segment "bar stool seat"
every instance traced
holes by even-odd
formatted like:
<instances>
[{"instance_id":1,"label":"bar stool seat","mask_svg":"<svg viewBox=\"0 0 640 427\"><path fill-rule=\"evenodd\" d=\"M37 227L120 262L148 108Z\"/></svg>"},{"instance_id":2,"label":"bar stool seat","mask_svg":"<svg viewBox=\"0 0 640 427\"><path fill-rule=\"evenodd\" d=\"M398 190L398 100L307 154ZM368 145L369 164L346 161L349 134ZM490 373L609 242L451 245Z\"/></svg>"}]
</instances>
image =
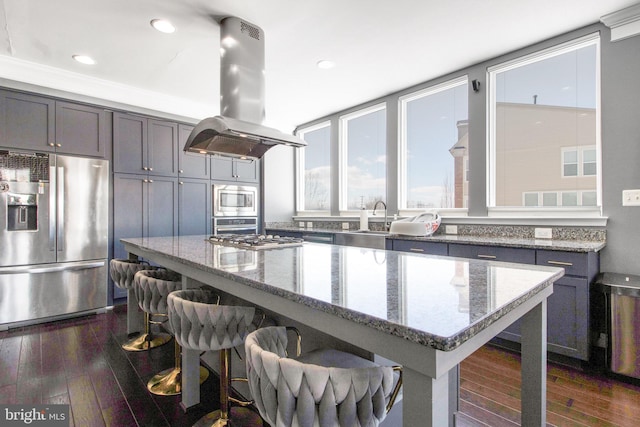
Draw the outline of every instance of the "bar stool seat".
<instances>
[{"instance_id":1,"label":"bar stool seat","mask_svg":"<svg viewBox=\"0 0 640 427\"><path fill-rule=\"evenodd\" d=\"M348 427L359 426L377 426L384 418L393 405L401 387L402 377L400 367L382 366L352 354L332 349L320 349L301 356L298 335L298 358L287 358L288 328L277 326L261 328L248 335L245 341L246 364L250 392L261 415L270 425L281 427L299 427L332 426ZM394 371L399 373L396 378Z\"/></svg>"},{"instance_id":2,"label":"bar stool seat","mask_svg":"<svg viewBox=\"0 0 640 427\"><path fill-rule=\"evenodd\" d=\"M203 289L192 289L172 292L167 299L168 305L169 321L176 340L182 347L189 350L206 351L219 351L220 356L220 410L209 413L200 419L194 426L262 426L262 420L258 414L246 407L230 407L230 402L243 403L229 396L230 386L230 352L232 348L242 344L251 327L255 312L253 307L218 305L214 303L217 296L211 291Z\"/></svg>"},{"instance_id":3,"label":"bar stool seat","mask_svg":"<svg viewBox=\"0 0 640 427\"><path fill-rule=\"evenodd\" d=\"M130 337L139 330L133 328L137 325L136 321L132 320L135 317L133 312L138 310L138 303L134 288L134 279L137 272L145 270L156 270L160 267L151 266L147 262L134 259L112 259L110 262L110 275L115 285L127 291L127 332ZM135 344L140 338L133 338L122 345L122 348L128 351L138 351L143 350Z\"/></svg>"}]
</instances>

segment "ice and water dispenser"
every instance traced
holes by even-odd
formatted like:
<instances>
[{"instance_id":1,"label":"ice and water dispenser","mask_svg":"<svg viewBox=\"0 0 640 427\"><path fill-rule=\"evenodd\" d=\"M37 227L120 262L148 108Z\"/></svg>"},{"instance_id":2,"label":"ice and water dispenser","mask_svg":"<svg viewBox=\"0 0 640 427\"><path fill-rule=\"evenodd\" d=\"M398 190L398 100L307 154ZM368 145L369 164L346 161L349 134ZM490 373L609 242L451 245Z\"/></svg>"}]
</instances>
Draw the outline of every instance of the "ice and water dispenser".
<instances>
[{"instance_id":1,"label":"ice and water dispenser","mask_svg":"<svg viewBox=\"0 0 640 427\"><path fill-rule=\"evenodd\" d=\"M0 212L3 211L6 221L5 231L38 231L38 218L39 198L45 196L45 182L48 182L49 168L49 157L45 154L28 154L0 151Z\"/></svg>"}]
</instances>

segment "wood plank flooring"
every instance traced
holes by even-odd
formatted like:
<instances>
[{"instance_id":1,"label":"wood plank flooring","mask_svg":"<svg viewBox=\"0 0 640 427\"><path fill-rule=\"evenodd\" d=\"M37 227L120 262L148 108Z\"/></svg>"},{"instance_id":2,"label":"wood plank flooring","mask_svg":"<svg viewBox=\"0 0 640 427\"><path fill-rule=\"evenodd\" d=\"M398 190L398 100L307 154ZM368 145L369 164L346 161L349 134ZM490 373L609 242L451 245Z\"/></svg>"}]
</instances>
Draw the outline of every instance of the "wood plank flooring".
<instances>
[{"instance_id":1,"label":"wood plank flooring","mask_svg":"<svg viewBox=\"0 0 640 427\"><path fill-rule=\"evenodd\" d=\"M97 315L0 332L0 403L70 404L72 417L70 426L86 427L115 426L190 426L204 414L217 408L217 377L213 374L201 387L202 405L185 414L179 406L180 396L169 397L155 396L146 391L146 382L156 373L173 365L173 348L171 344L146 352L126 352L119 347L126 339L126 306L118 306L112 311ZM547 384L547 420L549 426L640 426L640 387L611 379L560 366L549 364ZM520 424L520 356L486 345L461 364L461 397L458 427L512 427Z\"/></svg>"}]
</instances>

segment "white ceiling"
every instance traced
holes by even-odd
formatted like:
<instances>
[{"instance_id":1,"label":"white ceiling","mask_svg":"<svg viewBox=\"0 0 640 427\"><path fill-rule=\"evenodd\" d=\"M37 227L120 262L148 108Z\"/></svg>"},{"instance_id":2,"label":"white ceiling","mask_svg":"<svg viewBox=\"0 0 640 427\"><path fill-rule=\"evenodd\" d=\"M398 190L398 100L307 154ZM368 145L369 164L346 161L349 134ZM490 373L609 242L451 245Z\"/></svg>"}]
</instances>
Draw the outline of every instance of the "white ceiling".
<instances>
[{"instance_id":1,"label":"white ceiling","mask_svg":"<svg viewBox=\"0 0 640 427\"><path fill-rule=\"evenodd\" d=\"M598 21L602 16L635 4L634 0L330 0L0 0L0 78L40 85L199 119L219 113L219 19L232 14L263 28L266 42L266 124L291 132L296 125L431 79L513 50ZM148 24L152 18L166 18L173 22L178 31L170 35L157 32ZM93 67L76 63L70 56L81 53L92 56L98 62ZM327 58L338 63L332 70L317 69L316 61Z\"/></svg>"}]
</instances>

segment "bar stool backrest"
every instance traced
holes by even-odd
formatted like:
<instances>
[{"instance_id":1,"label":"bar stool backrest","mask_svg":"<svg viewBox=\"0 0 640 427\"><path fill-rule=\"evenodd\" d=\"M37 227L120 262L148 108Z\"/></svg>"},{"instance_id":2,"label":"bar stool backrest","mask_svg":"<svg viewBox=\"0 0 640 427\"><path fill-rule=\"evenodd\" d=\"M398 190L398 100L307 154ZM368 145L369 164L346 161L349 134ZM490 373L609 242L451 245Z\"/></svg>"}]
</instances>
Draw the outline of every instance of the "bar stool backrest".
<instances>
[{"instance_id":1,"label":"bar stool backrest","mask_svg":"<svg viewBox=\"0 0 640 427\"><path fill-rule=\"evenodd\" d=\"M142 270L136 273L134 279L134 290L138 304L143 311L152 314L167 314L167 298L170 293L181 289L182 285L182 279L180 274L166 269L158 269L154 270Z\"/></svg>"},{"instance_id":2,"label":"bar stool backrest","mask_svg":"<svg viewBox=\"0 0 640 427\"><path fill-rule=\"evenodd\" d=\"M207 290L194 289L172 292L167 299L169 320L176 339L183 348L202 351L214 351L236 347L244 342L245 338L250 331L250 326L256 310L252 307L216 305L217 295Z\"/></svg>"},{"instance_id":3,"label":"bar stool backrest","mask_svg":"<svg viewBox=\"0 0 640 427\"><path fill-rule=\"evenodd\" d=\"M293 426L307 427L320 426L337 426L346 427L377 426L386 415L386 405L394 385L393 367L376 365L367 367L345 368L327 367L286 358L287 336L285 327L264 327L253 332L245 339L245 348L248 380L250 392L261 415L270 425L286 427Z\"/></svg>"}]
</instances>

